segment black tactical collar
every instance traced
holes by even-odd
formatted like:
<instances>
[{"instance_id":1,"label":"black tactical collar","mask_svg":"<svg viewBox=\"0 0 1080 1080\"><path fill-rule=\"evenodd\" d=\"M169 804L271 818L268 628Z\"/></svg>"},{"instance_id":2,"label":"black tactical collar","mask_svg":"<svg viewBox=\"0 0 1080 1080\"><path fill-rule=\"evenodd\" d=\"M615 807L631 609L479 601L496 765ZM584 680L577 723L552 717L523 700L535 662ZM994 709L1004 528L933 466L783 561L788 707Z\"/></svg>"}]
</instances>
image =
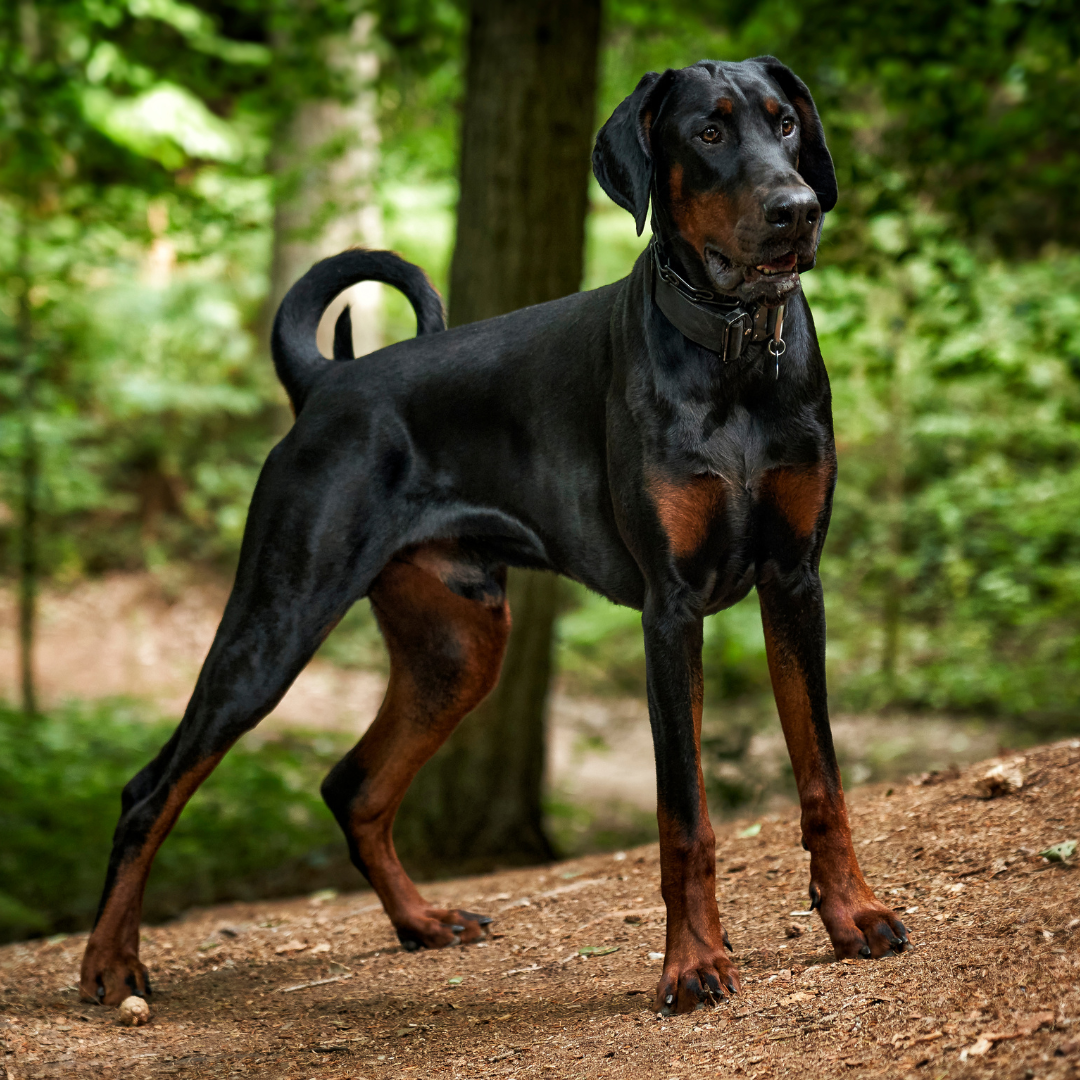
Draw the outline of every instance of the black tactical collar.
<instances>
[{"instance_id":1,"label":"black tactical collar","mask_svg":"<svg viewBox=\"0 0 1080 1080\"><path fill-rule=\"evenodd\" d=\"M779 358L786 349L782 334L784 306L769 308L762 305L744 305L736 298L693 287L674 271L661 254L660 245L655 236L650 243L650 256L647 265L653 299L667 319L686 337L718 355L723 363L737 361L749 344L768 340L768 353L775 358L777 378L779 373Z\"/></svg>"}]
</instances>

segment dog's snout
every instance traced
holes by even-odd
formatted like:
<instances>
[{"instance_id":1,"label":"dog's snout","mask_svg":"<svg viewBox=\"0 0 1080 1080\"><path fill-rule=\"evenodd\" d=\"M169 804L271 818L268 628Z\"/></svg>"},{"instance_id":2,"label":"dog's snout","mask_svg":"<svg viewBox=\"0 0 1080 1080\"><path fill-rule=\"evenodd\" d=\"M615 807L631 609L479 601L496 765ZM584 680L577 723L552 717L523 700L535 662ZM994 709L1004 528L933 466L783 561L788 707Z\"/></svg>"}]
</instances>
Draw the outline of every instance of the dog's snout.
<instances>
[{"instance_id":1,"label":"dog's snout","mask_svg":"<svg viewBox=\"0 0 1080 1080\"><path fill-rule=\"evenodd\" d=\"M800 234L816 225L821 215L820 205L814 193L806 188L785 188L771 193L766 199L763 205L763 213L766 223L778 230L793 234Z\"/></svg>"}]
</instances>

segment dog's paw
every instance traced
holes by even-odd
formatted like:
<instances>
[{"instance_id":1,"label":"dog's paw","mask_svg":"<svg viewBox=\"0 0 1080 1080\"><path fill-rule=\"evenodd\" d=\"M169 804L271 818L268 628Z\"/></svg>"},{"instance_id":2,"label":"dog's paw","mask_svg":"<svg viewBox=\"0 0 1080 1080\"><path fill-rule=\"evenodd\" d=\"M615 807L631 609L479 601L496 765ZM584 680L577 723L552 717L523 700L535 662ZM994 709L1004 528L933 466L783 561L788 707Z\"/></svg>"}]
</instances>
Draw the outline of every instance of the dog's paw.
<instances>
[{"instance_id":1,"label":"dog's paw","mask_svg":"<svg viewBox=\"0 0 1080 1080\"><path fill-rule=\"evenodd\" d=\"M84 955L80 979L80 996L82 1000L116 1007L129 996L148 998L152 992L147 968L141 962L135 952L121 949L111 950L90 942Z\"/></svg>"},{"instance_id":2,"label":"dog's paw","mask_svg":"<svg viewBox=\"0 0 1080 1080\"><path fill-rule=\"evenodd\" d=\"M714 949L701 943L696 943L691 947L669 951L665 958L663 975L658 985L654 1006L655 1011L664 1015L689 1013L739 993L740 983L737 969L722 947Z\"/></svg>"},{"instance_id":3,"label":"dog's paw","mask_svg":"<svg viewBox=\"0 0 1080 1080\"><path fill-rule=\"evenodd\" d=\"M853 958L876 959L901 953L911 947L907 930L894 911L883 904L868 890L852 898L837 897L831 900L827 892L823 896L811 886L811 897L817 902L822 920L828 933L838 960Z\"/></svg>"},{"instance_id":4,"label":"dog's paw","mask_svg":"<svg viewBox=\"0 0 1080 1080\"><path fill-rule=\"evenodd\" d=\"M453 945L469 944L487 937L487 927L493 922L490 917L458 909L447 909L427 908L411 916L396 928L398 937L405 951L442 948Z\"/></svg>"}]
</instances>

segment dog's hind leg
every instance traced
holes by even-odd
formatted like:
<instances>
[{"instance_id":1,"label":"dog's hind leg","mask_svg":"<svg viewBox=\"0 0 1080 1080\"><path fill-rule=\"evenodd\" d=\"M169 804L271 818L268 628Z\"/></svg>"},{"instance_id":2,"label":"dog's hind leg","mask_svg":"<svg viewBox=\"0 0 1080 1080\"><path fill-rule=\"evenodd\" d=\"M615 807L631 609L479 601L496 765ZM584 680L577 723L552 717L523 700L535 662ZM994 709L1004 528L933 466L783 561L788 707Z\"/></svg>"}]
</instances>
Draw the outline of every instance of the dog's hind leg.
<instances>
[{"instance_id":1,"label":"dog's hind leg","mask_svg":"<svg viewBox=\"0 0 1080 1080\"><path fill-rule=\"evenodd\" d=\"M481 938L489 919L464 911L439 909L427 903L407 876L394 849L391 831L395 814L412 779L458 724L496 685L510 627L503 569L492 572L455 559L452 549L431 546L391 562L380 574L369 594L390 653L391 669L387 693L375 721L354 749L330 772L322 787L323 796L346 834L352 860L373 886L406 949L440 947Z\"/></svg>"},{"instance_id":2,"label":"dog's hind leg","mask_svg":"<svg viewBox=\"0 0 1080 1080\"><path fill-rule=\"evenodd\" d=\"M130 994L149 994L147 973L138 956L142 896L154 856L191 796L234 742L273 709L330 629L365 587L355 533L341 527L337 507L356 508L343 484L335 490L335 502L328 504L315 484L290 484L291 466L281 471L282 455L274 451L253 501L234 589L181 724L154 760L136 775L122 792L122 813L115 832L103 894L83 960L80 990L87 999L115 1005Z\"/></svg>"}]
</instances>

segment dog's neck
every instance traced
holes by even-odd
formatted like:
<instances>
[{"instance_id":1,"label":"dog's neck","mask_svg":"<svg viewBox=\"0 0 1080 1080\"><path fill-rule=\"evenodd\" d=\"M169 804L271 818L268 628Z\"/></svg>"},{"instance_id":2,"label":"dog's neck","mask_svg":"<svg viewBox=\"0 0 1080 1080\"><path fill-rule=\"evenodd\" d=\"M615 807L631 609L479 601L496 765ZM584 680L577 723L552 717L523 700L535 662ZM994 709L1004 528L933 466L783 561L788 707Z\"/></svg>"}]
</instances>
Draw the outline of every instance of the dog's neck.
<instances>
[{"instance_id":1,"label":"dog's neck","mask_svg":"<svg viewBox=\"0 0 1080 1080\"><path fill-rule=\"evenodd\" d=\"M673 268L664 253L662 243L654 233L646 255L646 273L650 295L668 321L688 339L715 353L724 364L732 363L744 358L756 363L764 350L776 359L775 373L779 375L779 358L785 349L782 334L784 308L744 304L737 298L694 286ZM765 350L751 347L765 342Z\"/></svg>"}]
</instances>

